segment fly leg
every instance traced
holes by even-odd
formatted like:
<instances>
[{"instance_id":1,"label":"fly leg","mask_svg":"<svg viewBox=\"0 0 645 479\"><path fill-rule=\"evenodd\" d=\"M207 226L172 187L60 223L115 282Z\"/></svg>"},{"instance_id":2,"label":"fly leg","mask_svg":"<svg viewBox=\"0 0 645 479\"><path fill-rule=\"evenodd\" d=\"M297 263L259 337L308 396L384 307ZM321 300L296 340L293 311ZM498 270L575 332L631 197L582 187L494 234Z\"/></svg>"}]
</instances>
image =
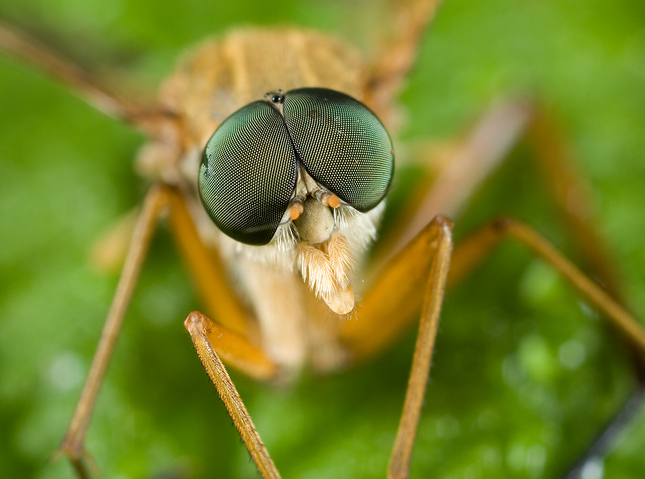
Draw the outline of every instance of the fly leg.
<instances>
[{"instance_id":1,"label":"fly leg","mask_svg":"<svg viewBox=\"0 0 645 479\"><path fill-rule=\"evenodd\" d=\"M249 415L244 404L226 370L219 356L248 375L260 379L270 379L276 375L277 369L274 363L263 353L262 349L250 343L244 338L221 327L199 312L192 312L185 321L185 327L189 332L201 361L215 387L255 464L264 479L279 479L280 476Z\"/></svg>"},{"instance_id":2,"label":"fly leg","mask_svg":"<svg viewBox=\"0 0 645 479\"><path fill-rule=\"evenodd\" d=\"M644 365L642 359L645 355L645 333L642 325L635 321L629 312L613 294L612 283L605 283L602 287L593 281L569 261L549 243L531 228L513 219L501 219L484 226L457 247L448 283L449 287L456 285L505 237L513 238L524 244L554 268L596 309L603 314L618 332L631 355L637 377L637 387L630 397L613 417L606 424L590 443L586 450L573 464L565 475L566 479L576 479L582 476L586 466L592 465L601 457L607 454L608 449L615 443L615 439L632 421L639 413L645 400L645 383L642 373ZM596 256L597 265L602 265L603 256Z\"/></svg>"},{"instance_id":3,"label":"fly leg","mask_svg":"<svg viewBox=\"0 0 645 479\"><path fill-rule=\"evenodd\" d=\"M174 240L208 313L227 329L249 338L256 338L257 332L252 330L252 326L248 320L249 313L228 283L224 267L216 251L212 248L208 248L202 241L193 220L188 211L183 197L179 191L173 188L167 187L167 193L170 209L170 225Z\"/></svg>"},{"instance_id":4,"label":"fly leg","mask_svg":"<svg viewBox=\"0 0 645 479\"><path fill-rule=\"evenodd\" d=\"M0 21L0 49L8 54L28 63L47 73L68 87L89 104L108 115L132 124L140 129L153 135L160 131L160 125L173 116L156 106L143 104L105 85L96 77L79 65L68 59L26 34Z\"/></svg>"},{"instance_id":5,"label":"fly leg","mask_svg":"<svg viewBox=\"0 0 645 479\"><path fill-rule=\"evenodd\" d=\"M351 352L354 360L358 361L375 354L392 342L406 324L406 318L413 315L421 302L423 304L419 337L417 341L402 419L390 463L389 477L404 478L408 477L413 447L429 369L439 312L445 284L449 287L455 284L472 270L503 238L510 237L519 241L557 270L574 288L639 350L645 353L645 330L625 309L597 284L592 281L535 231L519 222L511 219L497 220L481 229L453 251L450 273L448 267L452 245L450 237L451 223L440 215L418 234L406 247L393 257L358 307L359 319L346 322L340 338ZM424 290L418 286L429 276L428 288Z\"/></svg>"},{"instance_id":6,"label":"fly leg","mask_svg":"<svg viewBox=\"0 0 645 479\"><path fill-rule=\"evenodd\" d=\"M167 203L163 188L158 185L150 190L145 199L137 222L132 240L113 300L105 322L98 347L93 359L92 364L77 406L65 437L58 452L68 455L79 478L84 479L90 477L84 461L88 456L84 448L84 442L97 396L116 343L129 302L137 282L139 274L149 248L152 236L160 215Z\"/></svg>"},{"instance_id":7,"label":"fly leg","mask_svg":"<svg viewBox=\"0 0 645 479\"><path fill-rule=\"evenodd\" d=\"M275 479L280 477L240 397L221 360L249 376L259 380L270 380L278 377L279 369L256 342L257 334L247 320L248 313L225 280L225 272L216 252L203 244L179 191L168 188L168 196L170 207L170 223L175 241L206 307L217 319L217 323L198 311L190 313L184 324L189 333L201 361L216 389L259 471L264 479Z\"/></svg>"},{"instance_id":8,"label":"fly leg","mask_svg":"<svg viewBox=\"0 0 645 479\"><path fill-rule=\"evenodd\" d=\"M438 326L442 302L444 295L452 248L452 239L451 235L452 223L444 217L437 217L431 224L429 230L430 235L434 237L431 262L426 289L424 295L419 328L404 405L397 433L388 468L388 479L406 479L409 475L412 454L426 389Z\"/></svg>"},{"instance_id":9,"label":"fly leg","mask_svg":"<svg viewBox=\"0 0 645 479\"><path fill-rule=\"evenodd\" d=\"M636 348L645 354L645 332L642 326L631 315L627 310L599 285L593 281L567 259L551 244L534 230L528 226L514 219L506 218L491 222L483 227L463 242L455 249L451 272L448 279L448 287L455 285L465 276L506 237L513 238L526 246L536 255L544 260L566 279L575 290L597 310Z\"/></svg>"},{"instance_id":10,"label":"fly leg","mask_svg":"<svg viewBox=\"0 0 645 479\"><path fill-rule=\"evenodd\" d=\"M413 196L414 200L402 208L405 221L401 221L398 228L392 228L396 235L381 243L387 246L377 251L377 265L400 249L436 214L458 215L481 184L498 166L515 143L523 138L530 147L534 167L543 179L565 225L565 231L576 245L580 263L588 273L600 279L608 295L625 308L617 269L609 248L595 225L591 189L577 165L571 147L552 113L540 105L524 101L499 104L483 116L467 134L443 152L448 158L437 162L433 155L421 155L417 163L436 164L432 183ZM615 437L639 408L634 405L645 400L645 365L642 352L628 340L623 349L631 359L637 384L633 397L607 426L598 435L573 469L580 469L582 463L591 463L611 442L610 437Z\"/></svg>"},{"instance_id":11,"label":"fly leg","mask_svg":"<svg viewBox=\"0 0 645 479\"><path fill-rule=\"evenodd\" d=\"M375 60L369 73L363 100L368 105L382 118L387 118L392 108L392 101L397 95L409 73L415 64L420 43L426 29L432 20L441 0L410 0L403 2L393 2L396 6L390 14L392 29L384 29L380 43L375 52Z\"/></svg>"}]
</instances>

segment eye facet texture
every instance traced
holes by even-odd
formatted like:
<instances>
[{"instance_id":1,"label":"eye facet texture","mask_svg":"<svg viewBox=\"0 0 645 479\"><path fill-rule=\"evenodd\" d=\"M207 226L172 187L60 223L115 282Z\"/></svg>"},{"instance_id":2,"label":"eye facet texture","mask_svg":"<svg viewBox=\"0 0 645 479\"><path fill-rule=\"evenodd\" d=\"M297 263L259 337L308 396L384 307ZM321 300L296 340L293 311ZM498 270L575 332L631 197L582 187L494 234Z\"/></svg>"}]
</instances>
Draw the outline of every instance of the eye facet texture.
<instances>
[{"instance_id":1,"label":"eye facet texture","mask_svg":"<svg viewBox=\"0 0 645 479\"><path fill-rule=\"evenodd\" d=\"M226 119L206 144L199 172L199 192L205 208L217 226L227 235L240 242L252 245L264 245L272 239L287 208L296 184L297 172L296 156L281 116L277 110L265 101L257 101L242 108Z\"/></svg>"},{"instance_id":2,"label":"eye facet texture","mask_svg":"<svg viewBox=\"0 0 645 479\"><path fill-rule=\"evenodd\" d=\"M349 96L332 90L317 88L303 88L287 92L284 99L284 119L300 160L309 174L342 200L361 212L366 212L378 205L385 195L391 182L394 166L393 146L386 130L378 118L363 104Z\"/></svg>"},{"instance_id":3,"label":"eye facet texture","mask_svg":"<svg viewBox=\"0 0 645 479\"><path fill-rule=\"evenodd\" d=\"M295 191L299 163L318 182L351 206L362 212L371 210L383 199L390 185L394 166L394 157L392 143L384 127L375 115L360 102L342 93L322 88L304 88L287 92L282 98L283 115L270 101L257 101L240 109L224 121L209 140L204 151L199 173L199 192L205 208L217 226L226 234L236 240L250 245L262 245L271 241Z\"/></svg>"}]
</instances>

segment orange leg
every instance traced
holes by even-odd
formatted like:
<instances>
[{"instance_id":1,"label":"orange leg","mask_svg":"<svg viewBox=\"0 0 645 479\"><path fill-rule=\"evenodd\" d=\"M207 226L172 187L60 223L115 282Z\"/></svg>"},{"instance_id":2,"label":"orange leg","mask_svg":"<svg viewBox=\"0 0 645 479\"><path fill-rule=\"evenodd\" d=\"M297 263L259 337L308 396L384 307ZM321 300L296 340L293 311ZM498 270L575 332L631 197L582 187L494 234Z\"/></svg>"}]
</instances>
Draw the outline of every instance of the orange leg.
<instances>
[{"instance_id":1,"label":"orange leg","mask_svg":"<svg viewBox=\"0 0 645 479\"><path fill-rule=\"evenodd\" d=\"M80 479L89 478L85 460L90 457L84 449L84 443L96 399L119 334L126 311L152 238L153 232L163 210L169 208L172 229L179 248L183 255L209 309L222 319L223 328L212 325L210 337L220 353L228 362L250 376L260 379L269 379L277 376L277 369L258 347L253 345L247 337L254 337L254 331L247 326L247 313L224 279L225 275L216 255L204 246L186 209L183 198L177 190L166 185L157 185L151 189L146 198L136 224L120 279L82 394L59 452L68 455Z\"/></svg>"},{"instance_id":2,"label":"orange leg","mask_svg":"<svg viewBox=\"0 0 645 479\"><path fill-rule=\"evenodd\" d=\"M381 271L380 276L357 307L362 319L345 323L340 338L352 352L354 360L361 361L376 354L394 342L410 325L421 302L422 291L418 287L428 266L431 249L425 238L425 228L406 248L393 257L385 268ZM453 287L476 267L504 237L508 236L520 241L555 268L574 288L624 334L637 347L645 354L645 332L640 324L600 286L592 281L535 231L512 218L493 222L482 228L454 249L447 288Z\"/></svg>"},{"instance_id":3,"label":"orange leg","mask_svg":"<svg viewBox=\"0 0 645 479\"><path fill-rule=\"evenodd\" d=\"M243 441L259 471L264 479L279 479L280 476L257 432L240 396L229 376L216 351L246 372L257 377L274 375L276 368L260 349L253 346L240 337L225 331L220 328L208 318L198 312L191 312L184 324L190 334L198 354L203 364L227 409Z\"/></svg>"},{"instance_id":4,"label":"orange leg","mask_svg":"<svg viewBox=\"0 0 645 479\"><path fill-rule=\"evenodd\" d=\"M392 453L388 477L405 479L408 475L414 442L427 382L447 276L452 248L451 230L453 224L447 218L439 216L419 234L418 238L402 253L404 260L394 264L393 270L375 294L379 294L383 287L393 287L392 281L397 282L411 273L427 284L424 296L419 332L404 408L395 445ZM240 336L225 330L200 313L192 312L187 319L185 325L190 334L200 358L227 409L258 469L265 479L280 477L220 359L220 355L230 363L248 374L266 379L275 376L276 368L261 350ZM368 317L357 319L348 323L370 324ZM397 311L388 309L385 314L397 315ZM419 259L424 266L416 268ZM360 310L358 314L365 314L367 310ZM395 306L396 301L386 306ZM405 297L395 296L399 300Z\"/></svg>"},{"instance_id":5,"label":"orange leg","mask_svg":"<svg viewBox=\"0 0 645 479\"><path fill-rule=\"evenodd\" d=\"M247 375L259 380L267 380L274 379L279 373L278 368L259 346L255 345L246 338L224 327L197 311L191 312L185 322L185 326L195 341L195 334L203 335L210 345L210 347L230 365ZM198 352L204 350L198 348Z\"/></svg>"},{"instance_id":6,"label":"orange leg","mask_svg":"<svg viewBox=\"0 0 645 479\"><path fill-rule=\"evenodd\" d=\"M377 60L372 66L367 81L363 99L380 117L387 118L392 106L392 101L397 95L416 60L420 41L428 25L434 16L440 0L412 0L405 2L395 2L396 7L391 15L393 28L382 35L382 43L375 56Z\"/></svg>"},{"instance_id":7,"label":"orange leg","mask_svg":"<svg viewBox=\"0 0 645 479\"><path fill-rule=\"evenodd\" d=\"M379 246L380 254L386 259L404 247L430 221L439 213L452 217L459 217L474 193L501 163L520 138L531 118L532 110L528 103L511 99L494 105L486 111L464 135L451 143L445 159L441 162L431 184L421 185L419 194L413 195L402 211L402 219L393 230L394 234L392 238L386 238L387 244ZM420 158L411 160L427 169L432 157L437 156L437 151L423 151Z\"/></svg>"},{"instance_id":8,"label":"orange leg","mask_svg":"<svg viewBox=\"0 0 645 479\"><path fill-rule=\"evenodd\" d=\"M132 124L144 131L153 134L159 131L161 123L173 120L172 115L155 106L146 105L125 96L111 89L90 73L75 63L63 57L38 41L0 21L0 50L1 50L46 72L70 88L91 105L104 113Z\"/></svg>"},{"instance_id":9,"label":"orange leg","mask_svg":"<svg viewBox=\"0 0 645 479\"><path fill-rule=\"evenodd\" d=\"M379 260L377 265L404 245L429 219L439 212L451 215L459 213L485 178L492 172L503 159L507 151L523 136L535 152L533 159L538 173L542 175L565 223L565 231L577 246L578 260L589 274L600 279L608 297L625 312L618 272L609 249L594 224L590 188L582 174L577 170L571 149L552 113L536 105L525 103L509 103L497 107L483 117L465 138L457 142L448 160L435 176L432 186L409 202L402 215L406 221L402 221L399 228L393 228L397 235L377 251ZM639 385L633 396L585 453L585 461L591 460L601 448L605 450L610 441L628 421L629 411L634 411L636 402L644 400L645 378L645 367L642 350L629 339L622 346L631 361ZM456 259L475 252L464 253L465 248L460 247ZM497 241L489 237L485 241Z\"/></svg>"},{"instance_id":10,"label":"orange leg","mask_svg":"<svg viewBox=\"0 0 645 479\"><path fill-rule=\"evenodd\" d=\"M210 314L217 318L224 327L246 337L255 337L255 332L249 330L250 325L247 319L249 314L229 284L222 264L216 252L206 247L198 235L196 228L188 212L183 198L177 190L168 188L168 196L170 207L170 222L173 235L178 248L192 276L197 289Z\"/></svg>"},{"instance_id":11,"label":"orange leg","mask_svg":"<svg viewBox=\"0 0 645 479\"><path fill-rule=\"evenodd\" d=\"M360 318L345 323L341 338L350 350L355 360L362 360L380 351L398 337L412 319L423 294L419 287L432 258L442 259L450 247L442 245L442 241L432 229L439 217L427 227L404 249L392 259L359 307ZM439 266L443 262L432 260L431 277L437 274L437 267L447 275L448 286L452 286L467 274L505 237L511 237L521 242L556 269L578 292L611 323L641 352L645 354L645 330L628 312L597 284L593 282L536 232L522 223L508 219L493 222L480 230L454 250L450 275L445 257L445 266ZM436 323L427 324L429 299L438 309L443 295L443 283L439 290L425 293L422 319L404 411L390 465L390 477L408 478L409 467L434 341Z\"/></svg>"},{"instance_id":12,"label":"orange leg","mask_svg":"<svg viewBox=\"0 0 645 479\"><path fill-rule=\"evenodd\" d=\"M142 210L139 216L121 275L101 336L86 382L66 435L58 451L67 455L80 478L89 477L84 461L87 455L84 449L84 442L98 393L117 340L128 305L149 247L152 236L161 212L168 202L162 186L157 185L150 190L145 199Z\"/></svg>"},{"instance_id":13,"label":"orange leg","mask_svg":"<svg viewBox=\"0 0 645 479\"><path fill-rule=\"evenodd\" d=\"M514 219L501 219L486 225L457 247L454 254L453 265L449 278L449 286L454 285L467 274L504 238L508 236L521 242L558 271L579 293L585 299L622 333L633 345L645 355L645 332L640 324L608 293L599 285L591 280L560 253L547 241L531 228Z\"/></svg>"},{"instance_id":14,"label":"orange leg","mask_svg":"<svg viewBox=\"0 0 645 479\"><path fill-rule=\"evenodd\" d=\"M434 238L431 265L421 315L419 328L403 410L388 469L388 479L408 479L415 440L428 380L435 341L438 329L439 318L448 274L452 247L452 223L444 217L439 216L432 222L427 231Z\"/></svg>"}]
</instances>

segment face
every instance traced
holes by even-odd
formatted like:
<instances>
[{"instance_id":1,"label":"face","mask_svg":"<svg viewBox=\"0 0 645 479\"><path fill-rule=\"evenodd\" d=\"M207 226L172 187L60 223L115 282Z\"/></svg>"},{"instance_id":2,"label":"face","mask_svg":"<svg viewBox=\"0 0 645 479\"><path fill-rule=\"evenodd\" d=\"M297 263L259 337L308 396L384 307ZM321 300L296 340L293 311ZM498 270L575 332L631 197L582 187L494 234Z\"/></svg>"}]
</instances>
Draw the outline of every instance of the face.
<instances>
[{"instance_id":1,"label":"face","mask_svg":"<svg viewBox=\"0 0 645 479\"><path fill-rule=\"evenodd\" d=\"M141 200L144 187L133 172L133 159L142 137L98 113L43 76L0 57L0 156L0 265L3 284L0 306L0 393L5 434L1 435L8 476L60 477L71 473L65 460L42 466L61 440L77 400L118 276L95 271L86 259L95 239ZM630 391L631 373L621 348L556 277L519 247L507 245L447 300L412 468L413 477L553 476L564 469ZM447 1L423 44L419 64L402 96L406 122L394 136L395 148L419 140L444 138L457 134L500 94L529 92L555 110L593 188L600 228L625 279L627 300L640 318L645 317L642 193L645 160L643 75L645 71L644 13L635 0L609 10L602 1L589 2L584 13L561 2L455 2ZM191 477L246 477L254 469L195 354L182 322L187 312L200 306L164 228L154 242L92 420L87 446L106 477L141 477L174 470ZM233 372L233 378L279 469L285 477L383 476L402 404L414 342L412 334L373 363L330 378L305 378L288 393L255 383ZM368 49L386 18L383 9L324 2L281 2L279 9L240 0L230 7L214 2L101 6L30 2L2 8L37 26L47 25L71 46L81 44L79 54L103 67L119 62L126 82L146 92L170 71L179 52L209 34L219 34L234 24L294 24L336 32ZM520 146L457 222L457 238L498 213L512 214L528 221L575 259L576 250L531 165L526 147ZM607 477L634 477L643 467L645 427L640 421L606 464ZM419 166L398 164L385 223L387 228Z\"/></svg>"}]
</instances>

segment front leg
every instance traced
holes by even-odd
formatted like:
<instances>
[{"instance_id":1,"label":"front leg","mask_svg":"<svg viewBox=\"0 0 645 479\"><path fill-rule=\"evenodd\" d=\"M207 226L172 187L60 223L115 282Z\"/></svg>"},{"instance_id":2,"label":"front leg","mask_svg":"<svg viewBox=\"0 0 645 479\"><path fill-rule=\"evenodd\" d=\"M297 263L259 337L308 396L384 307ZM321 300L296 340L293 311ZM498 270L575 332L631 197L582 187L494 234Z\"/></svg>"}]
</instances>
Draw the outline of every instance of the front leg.
<instances>
[{"instance_id":1,"label":"front leg","mask_svg":"<svg viewBox=\"0 0 645 479\"><path fill-rule=\"evenodd\" d=\"M246 409L242 400L218 355L216 349L227 355L227 359L249 374L259 377L263 374L267 377L274 375L276 369L272 362L257 348L238 335L219 328L214 322L199 312L191 312L184 324L190 334L198 354L228 412L253 460L264 479L279 479L280 476L263 443Z\"/></svg>"},{"instance_id":2,"label":"front leg","mask_svg":"<svg viewBox=\"0 0 645 479\"><path fill-rule=\"evenodd\" d=\"M388 479L404 479L408 478L415 440L426 389L438 326L440 313L447 280L452 250L452 222L444 217L438 215L421 235L429 235L431 251L430 257L431 261L423 303L418 335L402 414L388 469Z\"/></svg>"},{"instance_id":3,"label":"front leg","mask_svg":"<svg viewBox=\"0 0 645 479\"><path fill-rule=\"evenodd\" d=\"M403 413L390 465L389 478L406 478L408 474L412 451L425 390L445 287L452 248L451 228L453 222L439 215L419 236L408 251L416 251L415 246L426 253L419 256L423 265L419 270L420 282L412 280L409 284L416 288L425 281L427 285L415 354ZM263 478L267 479L280 477L237 391L221 361L220 356L233 366L251 376L261 379L276 378L279 372L277 367L260 348L241 336L220 326L199 312L192 312L185 322L199 356L228 411L246 447ZM372 294L380 294L402 280L404 275L411 279L408 269L401 261L401 267L387 276L387 280ZM383 313L397 315L397 311L384 309ZM416 254L408 257L416 262ZM366 314L364 308L358 314Z\"/></svg>"},{"instance_id":4,"label":"front leg","mask_svg":"<svg viewBox=\"0 0 645 479\"><path fill-rule=\"evenodd\" d=\"M544 260L566 279L577 291L627 338L639 350L645 353L645 332L642 326L604 290L586 276L534 230L518 221L507 219L494 221L479 230L454 250L450 272L448 276L448 263L452 248L449 235L450 223L439 215L390 261L359 307L360 319L346 323L341 338L350 350L354 360L362 360L377 353L395 340L413 319L422 297L424 302L419 335L415 349L413 364L404 410L390 465L389 477L407 478L411 456L433 350L439 311L446 281L451 287L466 275L506 237L513 238L526 246L535 254ZM426 293L420 287L429 267L431 272Z\"/></svg>"}]
</instances>

